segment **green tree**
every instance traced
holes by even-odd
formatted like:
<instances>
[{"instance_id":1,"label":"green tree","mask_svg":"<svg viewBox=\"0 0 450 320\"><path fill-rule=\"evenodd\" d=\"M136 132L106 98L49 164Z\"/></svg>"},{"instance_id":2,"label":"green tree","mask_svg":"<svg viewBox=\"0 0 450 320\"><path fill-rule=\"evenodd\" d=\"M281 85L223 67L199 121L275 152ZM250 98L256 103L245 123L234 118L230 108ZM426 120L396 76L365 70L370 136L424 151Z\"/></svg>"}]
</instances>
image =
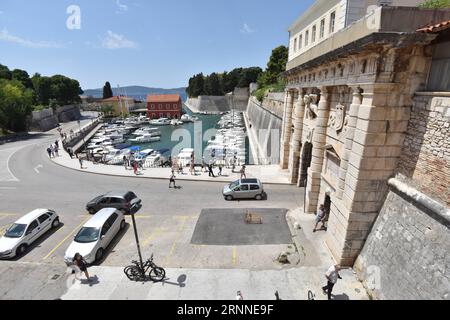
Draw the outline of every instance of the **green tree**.
<instances>
[{"instance_id":1,"label":"green tree","mask_svg":"<svg viewBox=\"0 0 450 320\"><path fill-rule=\"evenodd\" d=\"M48 106L52 97L52 83L51 78L47 77L43 77L39 74L37 73L32 77L32 81L35 93L35 104Z\"/></svg>"},{"instance_id":2,"label":"green tree","mask_svg":"<svg viewBox=\"0 0 450 320\"><path fill-rule=\"evenodd\" d=\"M79 95L83 93L81 89L78 81L69 78L62 75L56 75L51 78L51 98L56 99L58 105L62 106L74 103L79 103L81 100Z\"/></svg>"},{"instance_id":3,"label":"green tree","mask_svg":"<svg viewBox=\"0 0 450 320\"><path fill-rule=\"evenodd\" d=\"M12 72L12 79L21 82L24 86L25 88L29 89L33 89L33 83L29 75L26 71L18 69L14 69Z\"/></svg>"},{"instance_id":4,"label":"green tree","mask_svg":"<svg viewBox=\"0 0 450 320\"><path fill-rule=\"evenodd\" d=\"M201 73L192 77L189 81L189 86L187 90L189 97L195 98L201 95L205 94L204 91L204 83L205 81L203 73Z\"/></svg>"},{"instance_id":5,"label":"green tree","mask_svg":"<svg viewBox=\"0 0 450 320\"><path fill-rule=\"evenodd\" d=\"M238 88L244 88L249 87L250 84L256 82L262 73L263 71L261 68L257 67L250 67L252 68L248 68L242 69L239 81L237 85Z\"/></svg>"},{"instance_id":6,"label":"green tree","mask_svg":"<svg viewBox=\"0 0 450 320\"><path fill-rule=\"evenodd\" d=\"M22 132L27 130L27 117L31 114L32 108L32 90L25 88L21 82L15 80L9 81L1 78L0 83L0 126L3 132L4 131Z\"/></svg>"},{"instance_id":7,"label":"green tree","mask_svg":"<svg viewBox=\"0 0 450 320\"><path fill-rule=\"evenodd\" d=\"M429 0L419 5L419 7L424 8L437 9L450 8L450 0Z\"/></svg>"},{"instance_id":8,"label":"green tree","mask_svg":"<svg viewBox=\"0 0 450 320\"><path fill-rule=\"evenodd\" d=\"M204 91L206 95L214 96L218 96L223 95L223 91L222 91L220 78L218 74L216 73L212 73L211 75L206 77L205 79L204 86Z\"/></svg>"},{"instance_id":9,"label":"green tree","mask_svg":"<svg viewBox=\"0 0 450 320\"><path fill-rule=\"evenodd\" d=\"M12 73L7 66L0 64L0 79L12 80Z\"/></svg>"},{"instance_id":10,"label":"green tree","mask_svg":"<svg viewBox=\"0 0 450 320\"><path fill-rule=\"evenodd\" d=\"M103 116L109 117L113 112L113 106L109 105L105 105L103 106L102 106L100 110L101 110L101 112L105 115Z\"/></svg>"},{"instance_id":11,"label":"green tree","mask_svg":"<svg viewBox=\"0 0 450 320\"><path fill-rule=\"evenodd\" d=\"M259 87L264 87L273 84L277 83L280 76L286 69L286 65L288 60L288 48L285 46L279 46L273 50L266 69L264 73L261 74L258 80Z\"/></svg>"},{"instance_id":12,"label":"green tree","mask_svg":"<svg viewBox=\"0 0 450 320\"><path fill-rule=\"evenodd\" d=\"M103 88L103 99L107 99L113 97L113 93L110 82L106 82L104 87Z\"/></svg>"}]
</instances>

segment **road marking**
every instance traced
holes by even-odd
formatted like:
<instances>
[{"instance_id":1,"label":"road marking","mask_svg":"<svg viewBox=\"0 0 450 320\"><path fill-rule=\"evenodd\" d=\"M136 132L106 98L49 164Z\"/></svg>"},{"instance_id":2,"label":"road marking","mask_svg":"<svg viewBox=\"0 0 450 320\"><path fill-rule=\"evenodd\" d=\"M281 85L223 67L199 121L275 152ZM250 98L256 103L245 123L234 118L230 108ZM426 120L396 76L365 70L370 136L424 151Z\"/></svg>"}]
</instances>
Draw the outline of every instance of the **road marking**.
<instances>
[{"instance_id":1,"label":"road marking","mask_svg":"<svg viewBox=\"0 0 450 320\"><path fill-rule=\"evenodd\" d=\"M187 221L190 218L187 216L180 216L174 218L178 218L182 219L182 222L179 228L178 229L178 234L172 245L171 249L168 255L165 260L165 264L166 266L169 262L176 248L177 244L177 243L180 239L182 234L182 232L185 226Z\"/></svg>"},{"instance_id":2,"label":"road marking","mask_svg":"<svg viewBox=\"0 0 450 320\"><path fill-rule=\"evenodd\" d=\"M64 238L61 242L57 244L57 246L52 249L49 253L49 254L44 257L43 260L45 260L51 256L62 244L66 241L82 226L90 219L90 217L86 218L86 219L70 232L68 236ZM64 227L59 230L62 230L66 227Z\"/></svg>"},{"instance_id":3,"label":"road marking","mask_svg":"<svg viewBox=\"0 0 450 320\"><path fill-rule=\"evenodd\" d=\"M40 169L44 168L43 167L43 165L39 164L41 165L39 165L34 168L34 171L38 174L40 174L39 168Z\"/></svg>"},{"instance_id":4,"label":"road marking","mask_svg":"<svg viewBox=\"0 0 450 320\"><path fill-rule=\"evenodd\" d=\"M0 213L0 216L15 216L18 214L8 213Z\"/></svg>"},{"instance_id":5,"label":"road marking","mask_svg":"<svg viewBox=\"0 0 450 320\"><path fill-rule=\"evenodd\" d=\"M232 252L232 264L235 265L237 264L237 248L235 247L233 247Z\"/></svg>"},{"instance_id":6,"label":"road marking","mask_svg":"<svg viewBox=\"0 0 450 320\"><path fill-rule=\"evenodd\" d=\"M149 237L144 240L143 245L144 246L146 246L151 243L152 239L153 240L167 230L168 229L162 228L158 228L152 233L151 233Z\"/></svg>"},{"instance_id":7,"label":"road marking","mask_svg":"<svg viewBox=\"0 0 450 320\"><path fill-rule=\"evenodd\" d=\"M0 187L0 190L15 190L18 188L14 187Z\"/></svg>"}]
</instances>

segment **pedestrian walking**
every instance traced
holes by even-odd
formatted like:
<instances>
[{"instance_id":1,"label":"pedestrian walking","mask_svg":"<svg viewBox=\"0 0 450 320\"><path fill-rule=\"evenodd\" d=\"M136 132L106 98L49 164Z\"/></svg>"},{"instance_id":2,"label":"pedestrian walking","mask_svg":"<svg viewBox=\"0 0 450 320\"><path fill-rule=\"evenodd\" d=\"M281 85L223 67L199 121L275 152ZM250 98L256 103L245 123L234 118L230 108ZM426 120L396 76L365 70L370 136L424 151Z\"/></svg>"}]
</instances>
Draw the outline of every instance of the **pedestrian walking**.
<instances>
[{"instance_id":1,"label":"pedestrian walking","mask_svg":"<svg viewBox=\"0 0 450 320\"><path fill-rule=\"evenodd\" d=\"M190 167L190 174L192 175L196 175L195 169L195 165L194 160L191 160Z\"/></svg>"},{"instance_id":2,"label":"pedestrian walking","mask_svg":"<svg viewBox=\"0 0 450 320\"><path fill-rule=\"evenodd\" d=\"M237 291L236 300L244 300L243 296L241 292L242 291Z\"/></svg>"},{"instance_id":3,"label":"pedestrian walking","mask_svg":"<svg viewBox=\"0 0 450 320\"><path fill-rule=\"evenodd\" d=\"M134 174L137 175L138 175L138 165L137 161L133 161L133 166Z\"/></svg>"},{"instance_id":4,"label":"pedestrian walking","mask_svg":"<svg viewBox=\"0 0 450 320\"><path fill-rule=\"evenodd\" d=\"M204 155L202 158L201 169L201 170L204 174L206 171L205 171L206 169L206 165Z\"/></svg>"},{"instance_id":5,"label":"pedestrian walking","mask_svg":"<svg viewBox=\"0 0 450 320\"><path fill-rule=\"evenodd\" d=\"M246 173L246 167L247 166L243 165L240 172L241 176L241 179L245 179L247 178Z\"/></svg>"},{"instance_id":6,"label":"pedestrian walking","mask_svg":"<svg viewBox=\"0 0 450 320\"><path fill-rule=\"evenodd\" d=\"M176 187L176 182L175 178L176 180L175 172L173 169L172 172L170 179L169 185L169 189L172 188L172 183L175 189Z\"/></svg>"},{"instance_id":7,"label":"pedestrian walking","mask_svg":"<svg viewBox=\"0 0 450 320\"><path fill-rule=\"evenodd\" d=\"M46 151L47 151L49 158L52 158L51 148L49 146Z\"/></svg>"},{"instance_id":8,"label":"pedestrian walking","mask_svg":"<svg viewBox=\"0 0 450 320\"><path fill-rule=\"evenodd\" d=\"M125 169L126 170L128 170L128 160L125 154L123 157L123 161Z\"/></svg>"},{"instance_id":9,"label":"pedestrian walking","mask_svg":"<svg viewBox=\"0 0 450 320\"><path fill-rule=\"evenodd\" d=\"M74 154L72 148L69 147L67 150L68 153L71 158L72 160L74 156Z\"/></svg>"},{"instance_id":10,"label":"pedestrian walking","mask_svg":"<svg viewBox=\"0 0 450 320\"><path fill-rule=\"evenodd\" d=\"M57 139L55 142L55 145L58 149L59 147L59 142Z\"/></svg>"},{"instance_id":11,"label":"pedestrian walking","mask_svg":"<svg viewBox=\"0 0 450 320\"><path fill-rule=\"evenodd\" d=\"M54 152L57 158L58 156L59 158L59 147L56 143L54 146Z\"/></svg>"},{"instance_id":12,"label":"pedestrian walking","mask_svg":"<svg viewBox=\"0 0 450 320\"><path fill-rule=\"evenodd\" d=\"M324 226L324 222L326 215L325 208L323 204L321 204L316 216L316 223L313 232L314 234L317 230L317 226L318 228L319 223L322 223L322 229Z\"/></svg>"},{"instance_id":13,"label":"pedestrian walking","mask_svg":"<svg viewBox=\"0 0 450 320\"><path fill-rule=\"evenodd\" d=\"M80 165L80 168L83 169L83 161L81 157L78 157Z\"/></svg>"},{"instance_id":14,"label":"pedestrian walking","mask_svg":"<svg viewBox=\"0 0 450 320\"><path fill-rule=\"evenodd\" d=\"M84 273L88 281L91 282L91 278L90 277L87 269L87 265L88 265L85 259L78 253L76 253L73 259L73 263Z\"/></svg>"},{"instance_id":15,"label":"pedestrian walking","mask_svg":"<svg viewBox=\"0 0 450 320\"><path fill-rule=\"evenodd\" d=\"M215 177L213 178L217 177L214 175L213 168L213 164L209 164L208 168L209 170L209 177Z\"/></svg>"},{"instance_id":16,"label":"pedestrian walking","mask_svg":"<svg viewBox=\"0 0 450 320\"><path fill-rule=\"evenodd\" d=\"M219 163L218 168L219 166L219 171L218 176L222 176L223 164L221 163Z\"/></svg>"},{"instance_id":17,"label":"pedestrian walking","mask_svg":"<svg viewBox=\"0 0 450 320\"><path fill-rule=\"evenodd\" d=\"M55 156L55 152L54 147L53 145L49 145L51 146L49 147L51 151L52 158L56 157Z\"/></svg>"},{"instance_id":18,"label":"pedestrian walking","mask_svg":"<svg viewBox=\"0 0 450 320\"><path fill-rule=\"evenodd\" d=\"M327 280L327 285L323 287L322 286L323 293L328 295L328 300L331 300L333 288L337 282L338 279L342 279L342 278L339 273L340 269L341 271L341 266L339 265L332 265L326 273L325 276Z\"/></svg>"}]
</instances>

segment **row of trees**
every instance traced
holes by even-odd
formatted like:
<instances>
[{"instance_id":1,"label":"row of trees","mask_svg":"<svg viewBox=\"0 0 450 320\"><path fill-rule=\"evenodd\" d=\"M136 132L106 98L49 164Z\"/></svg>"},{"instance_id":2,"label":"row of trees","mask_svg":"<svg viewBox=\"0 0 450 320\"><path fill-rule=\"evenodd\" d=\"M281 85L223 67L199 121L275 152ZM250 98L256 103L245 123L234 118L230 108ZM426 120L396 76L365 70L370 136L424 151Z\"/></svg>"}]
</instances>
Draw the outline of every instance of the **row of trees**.
<instances>
[{"instance_id":1,"label":"row of trees","mask_svg":"<svg viewBox=\"0 0 450 320\"><path fill-rule=\"evenodd\" d=\"M258 82L259 90L255 94L261 101L267 91L283 90L285 84L281 74L286 70L286 66L288 59L288 48L285 46L279 46L273 50L265 71L258 67L244 68L239 68L235 69L230 72L219 73L215 73L205 76L201 73L196 75L189 79L189 84L187 91L189 97L195 98L202 95L220 96L231 92L236 88L243 88L247 87L252 83Z\"/></svg>"},{"instance_id":2,"label":"row of trees","mask_svg":"<svg viewBox=\"0 0 450 320\"><path fill-rule=\"evenodd\" d=\"M248 87L251 83L256 82L263 72L262 68L256 67L252 67L248 68L237 68L229 72L219 73L215 73L205 76L201 73L196 75L189 79L189 85L186 91L190 97L196 97L203 95L220 96L231 92L236 88L243 88Z\"/></svg>"},{"instance_id":3,"label":"row of trees","mask_svg":"<svg viewBox=\"0 0 450 320\"><path fill-rule=\"evenodd\" d=\"M0 127L3 132L13 131L14 132L25 131L27 128L27 119L33 110L37 110L49 107L56 108L56 107L80 102L79 95L83 93L77 80L71 79L62 75L57 75L50 77L41 76L37 73L31 77L26 71L18 69L11 70L6 66L0 64Z\"/></svg>"}]
</instances>

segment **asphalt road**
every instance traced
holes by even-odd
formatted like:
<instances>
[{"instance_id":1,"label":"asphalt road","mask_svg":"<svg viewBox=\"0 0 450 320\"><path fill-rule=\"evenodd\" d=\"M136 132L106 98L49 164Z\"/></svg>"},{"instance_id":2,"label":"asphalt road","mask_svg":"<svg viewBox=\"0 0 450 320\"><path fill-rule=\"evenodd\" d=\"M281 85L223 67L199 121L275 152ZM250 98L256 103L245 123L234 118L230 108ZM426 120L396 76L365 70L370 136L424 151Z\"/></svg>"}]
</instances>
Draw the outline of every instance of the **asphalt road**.
<instances>
[{"instance_id":1,"label":"asphalt road","mask_svg":"<svg viewBox=\"0 0 450 320\"><path fill-rule=\"evenodd\" d=\"M182 189L176 190L168 188L168 181L102 176L79 172L58 166L48 159L45 148L58 137L58 132L54 130L48 133L23 141L7 144L0 146L0 233L11 223L27 212L37 208L49 208L57 211L63 224L59 229L44 236L20 261L46 263L60 265L65 250L82 224L90 218L85 209L85 203L98 195L114 190L133 190L143 201L143 207L138 214L138 227L145 256L153 253L168 267L215 268L277 268L273 261L283 246L236 247L230 246L196 246L190 244L192 236L202 209L207 208L277 208L292 209L301 205L302 195L299 189L292 186L265 186L268 197L267 201L255 201L225 202L221 194L223 183L197 182L181 182ZM125 232L117 236L101 264L108 266L123 266L136 257L133 230L128 226ZM64 126L67 131L78 126L75 122ZM87 118L84 123L91 121Z\"/></svg>"}]
</instances>

